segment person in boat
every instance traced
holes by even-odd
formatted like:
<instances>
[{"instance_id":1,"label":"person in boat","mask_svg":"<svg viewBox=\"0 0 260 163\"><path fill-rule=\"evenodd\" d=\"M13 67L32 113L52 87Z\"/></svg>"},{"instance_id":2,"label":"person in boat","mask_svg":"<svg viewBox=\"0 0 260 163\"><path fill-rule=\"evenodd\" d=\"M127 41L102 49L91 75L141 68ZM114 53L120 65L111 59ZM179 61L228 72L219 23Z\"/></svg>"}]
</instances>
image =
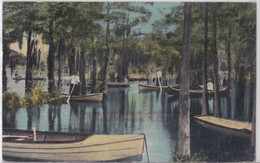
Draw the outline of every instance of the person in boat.
<instances>
[{"instance_id":1,"label":"person in boat","mask_svg":"<svg viewBox=\"0 0 260 163\"><path fill-rule=\"evenodd\" d=\"M16 71L15 76L15 78L19 78L19 74L18 71Z\"/></svg>"},{"instance_id":2,"label":"person in boat","mask_svg":"<svg viewBox=\"0 0 260 163\"><path fill-rule=\"evenodd\" d=\"M207 84L207 88L209 91L213 91L213 84L211 80L209 80Z\"/></svg>"},{"instance_id":3,"label":"person in boat","mask_svg":"<svg viewBox=\"0 0 260 163\"><path fill-rule=\"evenodd\" d=\"M213 91L214 90L212 81L210 80L212 79L209 79L207 85L208 92L209 91ZM202 88L203 88L203 85L198 85Z\"/></svg>"},{"instance_id":4,"label":"person in boat","mask_svg":"<svg viewBox=\"0 0 260 163\"><path fill-rule=\"evenodd\" d=\"M161 81L162 73L159 68L157 69L156 78L156 86L157 86L161 85L159 83L159 80L161 84Z\"/></svg>"},{"instance_id":5,"label":"person in boat","mask_svg":"<svg viewBox=\"0 0 260 163\"><path fill-rule=\"evenodd\" d=\"M147 79L147 84L149 85L151 83L152 77L152 70L150 69L148 70Z\"/></svg>"},{"instance_id":6,"label":"person in boat","mask_svg":"<svg viewBox=\"0 0 260 163\"><path fill-rule=\"evenodd\" d=\"M222 86L225 87L227 86L227 81L225 76L223 79Z\"/></svg>"},{"instance_id":7,"label":"person in boat","mask_svg":"<svg viewBox=\"0 0 260 163\"><path fill-rule=\"evenodd\" d=\"M75 74L70 77L70 89L69 93L71 93L71 95L79 95L79 91L77 90L79 90L79 86L80 80L78 74L77 76L77 71L75 71ZM74 89L72 91L72 89L74 85Z\"/></svg>"},{"instance_id":8,"label":"person in boat","mask_svg":"<svg viewBox=\"0 0 260 163\"><path fill-rule=\"evenodd\" d=\"M124 79L124 83L127 83L128 81L127 77L125 75Z\"/></svg>"}]
</instances>

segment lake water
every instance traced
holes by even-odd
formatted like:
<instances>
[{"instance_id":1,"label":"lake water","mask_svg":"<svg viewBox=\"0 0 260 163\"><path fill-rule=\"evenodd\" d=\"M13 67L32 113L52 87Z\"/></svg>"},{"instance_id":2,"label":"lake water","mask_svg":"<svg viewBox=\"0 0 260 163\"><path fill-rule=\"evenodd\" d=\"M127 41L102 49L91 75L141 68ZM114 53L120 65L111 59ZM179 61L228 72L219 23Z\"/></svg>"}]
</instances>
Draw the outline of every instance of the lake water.
<instances>
[{"instance_id":1,"label":"lake water","mask_svg":"<svg viewBox=\"0 0 260 163\"><path fill-rule=\"evenodd\" d=\"M177 142L178 128L178 99L173 98L164 92L139 92L138 87L138 82L134 82L129 88L109 88L107 98L101 103L77 103L63 104L58 106L46 105L31 109L21 108L14 112L8 113L3 112L3 128L30 130L35 127L40 131L82 132L86 133L115 135L124 134L136 134L145 133L147 139L149 158L151 162L170 162L173 156ZM191 99L191 153L204 153L209 157L210 161L240 161L249 160L252 155L252 151L248 150L250 145L250 140L243 139L224 135L220 135L203 128L197 124L193 116L201 114L201 98ZM248 84L233 84L230 96L221 98L221 105L223 117L233 119L248 121L252 121L252 87ZM24 90L24 81L16 82L9 80L9 86L13 92L15 91L22 95ZM213 113L213 100L209 99L210 108L210 112ZM147 162L146 152L144 153L142 162ZM68 91L68 86L64 85L64 92Z\"/></svg>"}]
</instances>

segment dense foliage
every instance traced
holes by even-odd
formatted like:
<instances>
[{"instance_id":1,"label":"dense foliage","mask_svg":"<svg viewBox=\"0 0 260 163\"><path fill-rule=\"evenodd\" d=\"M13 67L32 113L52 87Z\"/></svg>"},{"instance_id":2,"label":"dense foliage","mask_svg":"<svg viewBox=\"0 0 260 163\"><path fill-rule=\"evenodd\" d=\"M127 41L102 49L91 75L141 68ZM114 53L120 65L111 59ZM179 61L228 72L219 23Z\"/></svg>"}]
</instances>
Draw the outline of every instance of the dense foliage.
<instances>
[{"instance_id":1,"label":"dense foliage","mask_svg":"<svg viewBox=\"0 0 260 163\"><path fill-rule=\"evenodd\" d=\"M4 92L3 94L2 105L3 109L7 111L14 111L14 110L19 108L21 106L20 103L20 97L15 93L8 92Z\"/></svg>"},{"instance_id":2,"label":"dense foliage","mask_svg":"<svg viewBox=\"0 0 260 163\"><path fill-rule=\"evenodd\" d=\"M11 52L10 47L11 43L18 42L21 48L25 37L27 41L27 80L30 81L32 77L32 70L42 71L38 68L45 66L48 71L42 72L48 75L49 87L49 91L54 91L56 84L59 90L61 89L61 79L62 73L69 73L71 76L75 71L79 72L81 83L80 89L84 95L86 81L83 79L88 78L100 80L104 79L103 75L103 71L107 69L106 77L112 81L116 80L121 81L125 77L146 77L150 69L154 75L158 66L163 72L163 77L166 79L172 77L180 78L180 72L183 41L183 3L179 3L177 7L172 7L169 13L164 12L164 17L153 24L153 31L149 33L142 33L135 28L140 25L149 21L153 13L148 8L154 3L147 3L115 2L108 3L98 2L45 2L41 3L29 2L3 2L3 57L3 89L5 92L7 80L5 73L5 69L8 65L15 69L15 64L8 63L8 58ZM256 3L217 3L217 10L216 14L217 18L217 49L219 64L219 70L224 71L229 71L232 82L242 82L249 81L254 82L255 70L255 65L251 61L255 61L256 47ZM195 88L202 83L203 68L202 68L204 48L204 11L205 3L192 3L192 21L190 50L191 54L191 88ZM212 50L213 42L212 22L213 12L213 4L209 2L208 63L208 78L213 78L213 67L214 59ZM47 53L41 53L38 43L38 38L42 39L43 43L48 44L49 48ZM58 85L53 81L57 71L58 73ZM28 91L32 88L31 82L27 82ZM110 13L107 14L108 5ZM47 58L47 60L41 60L41 58ZM108 62L106 66L106 58L108 58Z\"/></svg>"},{"instance_id":3,"label":"dense foliage","mask_svg":"<svg viewBox=\"0 0 260 163\"><path fill-rule=\"evenodd\" d=\"M3 93L3 109L6 111L10 111L18 109L20 107L27 108L31 108L45 104L59 104L63 102L63 99L59 91L58 90L52 91L54 92L43 91L43 85L38 85L38 86L34 88L22 98L17 95L16 93L6 92Z\"/></svg>"},{"instance_id":4,"label":"dense foliage","mask_svg":"<svg viewBox=\"0 0 260 163\"><path fill-rule=\"evenodd\" d=\"M234 82L249 80L253 81L254 77L255 67L252 61L254 61L256 46L256 3L217 3L217 43L217 50L221 68L222 71L227 71L228 47L228 40L232 41L230 49L231 53L231 76ZM204 34L204 3L192 3L192 17L191 40L191 80L192 87L202 82L202 69L203 55L204 46L203 48ZM168 35L172 34L172 45L179 53L182 49L183 33L183 5L173 8L171 13L165 16L165 20L156 23L161 25L160 27L175 25L177 29L173 32L169 31L164 35ZM212 11L213 3L209 3L209 30L208 37L209 66L208 64L209 72L209 77L212 77L212 67L214 60L212 53L213 38L212 27ZM229 36L229 31L232 34Z\"/></svg>"}]
</instances>

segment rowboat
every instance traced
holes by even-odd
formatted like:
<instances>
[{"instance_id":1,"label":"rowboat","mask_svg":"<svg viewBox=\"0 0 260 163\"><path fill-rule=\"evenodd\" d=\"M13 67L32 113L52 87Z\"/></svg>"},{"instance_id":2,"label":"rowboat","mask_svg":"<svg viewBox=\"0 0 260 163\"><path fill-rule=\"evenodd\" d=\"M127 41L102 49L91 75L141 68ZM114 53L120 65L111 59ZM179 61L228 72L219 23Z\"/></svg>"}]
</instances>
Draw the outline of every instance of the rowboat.
<instances>
[{"instance_id":1,"label":"rowboat","mask_svg":"<svg viewBox=\"0 0 260 163\"><path fill-rule=\"evenodd\" d=\"M131 83L129 82L107 82L107 86L110 87L129 87ZM88 85L92 85L92 81L90 81L89 80ZM98 81L95 83L100 84L102 83L102 81Z\"/></svg>"},{"instance_id":2,"label":"rowboat","mask_svg":"<svg viewBox=\"0 0 260 163\"><path fill-rule=\"evenodd\" d=\"M93 82L94 81L89 81L88 80L87 85L91 86ZM96 84L102 84L102 81L96 81Z\"/></svg>"},{"instance_id":3,"label":"rowboat","mask_svg":"<svg viewBox=\"0 0 260 163\"><path fill-rule=\"evenodd\" d=\"M144 134L136 135L90 135L81 133L77 134L73 133L47 132L36 132L35 136L36 140L34 140L34 136L32 131L18 130L4 130L2 135L3 139L2 148L3 158L4 160L23 161L57 161L80 162L85 161L89 162L100 161L139 161L142 159L144 144Z\"/></svg>"},{"instance_id":4,"label":"rowboat","mask_svg":"<svg viewBox=\"0 0 260 163\"><path fill-rule=\"evenodd\" d=\"M131 83L129 82L107 82L108 87L129 87Z\"/></svg>"},{"instance_id":5,"label":"rowboat","mask_svg":"<svg viewBox=\"0 0 260 163\"><path fill-rule=\"evenodd\" d=\"M18 76L20 77L14 77L13 80L27 80L25 78ZM46 78L40 77L36 77L31 80L46 80Z\"/></svg>"},{"instance_id":6,"label":"rowboat","mask_svg":"<svg viewBox=\"0 0 260 163\"><path fill-rule=\"evenodd\" d=\"M147 81L147 78L130 78L127 80L132 81Z\"/></svg>"},{"instance_id":7,"label":"rowboat","mask_svg":"<svg viewBox=\"0 0 260 163\"><path fill-rule=\"evenodd\" d=\"M180 90L180 89L175 88L168 86L166 89L167 94L172 95L179 96ZM191 98L192 97L202 97L203 91L201 90L189 90ZM224 88L219 90L219 95L222 96L228 95L230 91L229 91L228 87L226 87ZM214 91L212 91L208 90L208 96L213 97L214 95Z\"/></svg>"},{"instance_id":8,"label":"rowboat","mask_svg":"<svg viewBox=\"0 0 260 163\"><path fill-rule=\"evenodd\" d=\"M213 88L209 86L208 85L207 90L212 91L213 91ZM199 85L200 88L203 89L203 85Z\"/></svg>"},{"instance_id":9,"label":"rowboat","mask_svg":"<svg viewBox=\"0 0 260 163\"><path fill-rule=\"evenodd\" d=\"M218 117L210 116L195 116L196 121L202 126L206 128L217 132L220 133L232 136L242 137L245 138L249 138L251 137L252 129L252 124L249 122L239 121L222 118Z\"/></svg>"},{"instance_id":10,"label":"rowboat","mask_svg":"<svg viewBox=\"0 0 260 163\"><path fill-rule=\"evenodd\" d=\"M142 84L138 84L138 87L140 91L160 91L160 86L155 86ZM166 90L167 88L167 86L161 86L162 90Z\"/></svg>"},{"instance_id":11,"label":"rowboat","mask_svg":"<svg viewBox=\"0 0 260 163\"><path fill-rule=\"evenodd\" d=\"M12 79L14 80L24 80L26 79L20 76L17 76Z\"/></svg>"},{"instance_id":12,"label":"rowboat","mask_svg":"<svg viewBox=\"0 0 260 163\"><path fill-rule=\"evenodd\" d=\"M94 94L83 95L75 96L71 96L70 101L85 102L92 102L90 101L97 102L101 102L103 98L103 93L92 93ZM62 94L64 100L66 101L68 99L69 95L67 94Z\"/></svg>"}]
</instances>

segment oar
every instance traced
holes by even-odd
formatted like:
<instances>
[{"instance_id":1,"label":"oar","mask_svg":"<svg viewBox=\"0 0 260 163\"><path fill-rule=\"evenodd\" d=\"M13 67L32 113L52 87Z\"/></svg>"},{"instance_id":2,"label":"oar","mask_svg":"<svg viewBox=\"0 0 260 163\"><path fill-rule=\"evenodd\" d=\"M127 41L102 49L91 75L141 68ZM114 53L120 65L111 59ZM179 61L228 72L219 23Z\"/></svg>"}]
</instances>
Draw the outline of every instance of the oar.
<instances>
[{"instance_id":1,"label":"oar","mask_svg":"<svg viewBox=\"0 0 260 163\"><path fill-rule=\"evenodd\" d=\"M75 86L75 83L72 88L72 90L67 100L67 102L68 104L70 99Z\"/></svg>"},{"instance_id":2,"label":"oar","mask_svg":"<svg viewBox=\"0 0 260 163\"><path fill-rule=\"evenodd\" d=\"M162 91L161 83L160 82L159 77L157 77L158 79L159 84L160 88L160 91Z\"/></svg>"}]
</instances>

